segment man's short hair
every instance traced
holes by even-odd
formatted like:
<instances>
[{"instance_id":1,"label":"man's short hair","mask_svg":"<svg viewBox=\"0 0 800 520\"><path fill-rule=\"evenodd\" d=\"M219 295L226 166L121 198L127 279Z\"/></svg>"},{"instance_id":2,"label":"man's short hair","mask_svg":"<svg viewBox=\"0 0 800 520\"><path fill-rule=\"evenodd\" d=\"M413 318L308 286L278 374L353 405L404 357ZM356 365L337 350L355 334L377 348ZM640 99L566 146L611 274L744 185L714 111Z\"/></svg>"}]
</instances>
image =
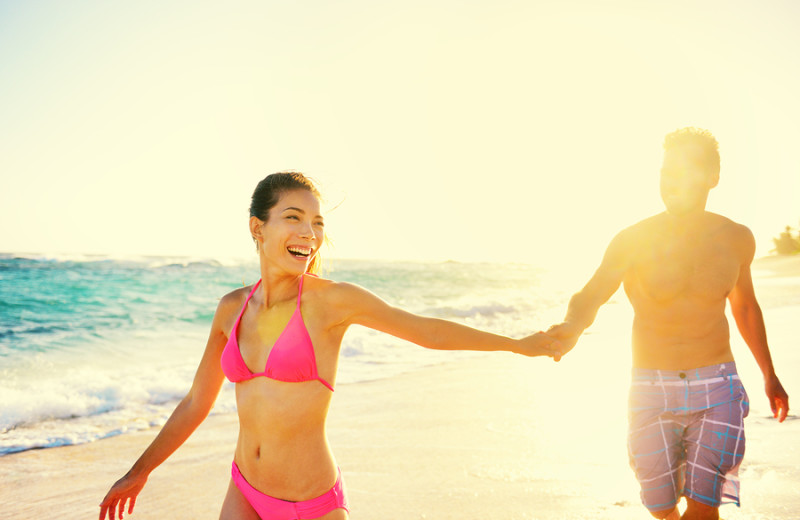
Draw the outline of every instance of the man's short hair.
<instances>
[{"instance_id":1,"label":"man's short hair","mask_svg":"<svg viewBox=\"0 0 800 520\"><path fill-rule=\"evenodd\" d=\"M697 144L705 150L706 160L709 171L712 175L718 175L720 171L720 158L717 140L713 136L710 131L704 129L693 127L686 127L674 131L666 135L663 146L665 151L687 144Z\"/></svg>"}]
</instances>

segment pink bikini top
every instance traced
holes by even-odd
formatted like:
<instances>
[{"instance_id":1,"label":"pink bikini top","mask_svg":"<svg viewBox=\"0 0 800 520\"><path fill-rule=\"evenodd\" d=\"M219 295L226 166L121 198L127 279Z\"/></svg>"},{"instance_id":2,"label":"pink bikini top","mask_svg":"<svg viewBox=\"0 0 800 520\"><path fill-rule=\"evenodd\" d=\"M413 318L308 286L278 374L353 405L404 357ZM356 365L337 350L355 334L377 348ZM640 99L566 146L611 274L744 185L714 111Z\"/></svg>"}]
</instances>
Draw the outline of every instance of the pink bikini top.
<instances>
[{"instance_id":1,"label":"pink bikini top","mask_svg":"<svg viewBox=\"0 0 800 520\"><path fill-rule=\"evenodd\" d=\"M221 357L221 367L228 380L235 383L248 380L258 376L264 376L271 379L287 382L301 382L318 380L333 392L333 387L318 375L313 345L300 311L300 305L304 276L300 277L296 308L288 323L272 347L266 362L265 371L258 373L251 372L242 358L237 339L238 327L248 303L261 282L257 282L247 297L234 325Z\"/></svg>"}]
</instances>

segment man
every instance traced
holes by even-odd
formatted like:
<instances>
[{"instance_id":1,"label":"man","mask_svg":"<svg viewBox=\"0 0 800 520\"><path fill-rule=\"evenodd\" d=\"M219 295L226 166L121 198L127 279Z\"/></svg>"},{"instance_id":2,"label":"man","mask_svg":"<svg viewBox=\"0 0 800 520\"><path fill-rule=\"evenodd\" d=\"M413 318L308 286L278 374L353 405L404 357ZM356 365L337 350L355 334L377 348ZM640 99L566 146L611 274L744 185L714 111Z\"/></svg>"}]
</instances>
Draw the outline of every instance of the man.
<instances>
[{"instance_id":1,"label":"man","mask_svg":"<svg viewBox=\"0 0 800 520\"><path fill-rule=\"evenodd\" d=\"M622 284L635 312L632 335L633 363L628 442L631 465L640 483L642 501L655 518L678 520L677 502L684 495L688 504L682 519L717 519L721 502L739 503L736 474L744 451L743 420L749 408L746 394L738 378L729 341L729 326L724 312L727 299L740 332L761 370L773 414L783 423L788 411L788 397L774 371L761 312L755 297L750 269L756 247L751 230L726 218L704 210L709 192L718 183L720 166L717 140L707 131L689 127L666 135L660 181L661 196L667 210L623 230L612 240L597 271L584 288L571 298L564 322L549 328L548 334L559 340L561 355L572 349L583 331L594 321L598 310Z\"/></svg>"}]
</instances>

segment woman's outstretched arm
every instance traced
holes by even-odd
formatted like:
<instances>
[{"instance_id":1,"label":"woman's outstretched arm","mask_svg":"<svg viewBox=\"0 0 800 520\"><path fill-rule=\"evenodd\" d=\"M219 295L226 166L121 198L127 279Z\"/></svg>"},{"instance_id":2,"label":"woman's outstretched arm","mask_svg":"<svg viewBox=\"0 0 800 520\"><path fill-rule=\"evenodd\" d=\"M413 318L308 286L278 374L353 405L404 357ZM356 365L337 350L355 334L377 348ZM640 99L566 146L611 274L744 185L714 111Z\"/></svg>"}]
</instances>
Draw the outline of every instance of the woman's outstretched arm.
<instances>
[{"instance_id":1,"label":"woman's outstretched arm","mask_svg":"<svg viewBox=\"0 0 800 520\"><path fill-rule=\"evenodd\" d=\"M343 312L342 321L346 325L357 324L381 331L430 349L448 350L508 351L530 356L552 356L557 352L556 345L551 345L553 339L543 333L539 333L520 340L480 330L458 323L447 320L417 315L390 305L369 291L353 284L339 283L336 288L336 305Z\"/></svg>"},{"instance_id":2,"label":"woman's outstretched arm","mask_svg":"<svg viewBox=\"0 0 800 520\"><path fill-rule=\"evenodd\" d=\"M227 340L223 325L232 308L235 308L235 300L228 296L222 299L216 311L206 348L196 373L191 389L178 405L153 441L125 475L113 485L101 503L99 518L113 520L118 516L121 520L128 502L128 513L132 512L138 495L144 486L151 472L163 462L183 444L208 415L220 391L224 378L220 363L220 356Z\"/></svg>"}]
</instances>

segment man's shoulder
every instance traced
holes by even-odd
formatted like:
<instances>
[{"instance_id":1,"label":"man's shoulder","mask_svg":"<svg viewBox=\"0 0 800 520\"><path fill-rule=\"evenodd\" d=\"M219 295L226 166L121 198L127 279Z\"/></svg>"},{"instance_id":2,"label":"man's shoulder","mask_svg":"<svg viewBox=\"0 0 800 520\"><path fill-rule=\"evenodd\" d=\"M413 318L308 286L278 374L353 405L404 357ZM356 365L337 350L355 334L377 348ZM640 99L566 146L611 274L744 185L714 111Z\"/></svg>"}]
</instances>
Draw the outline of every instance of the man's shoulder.
<instances>
[{"instance_id":1,"label":"man's shoulder","mask_svg":"<svg viewBox=\"0 0 800 520\"><path fill-rule=\"evenodd\" d=\"M752 239L753 235L750 229L746 226L722 215L708 212L708 215L712 222L715 228L729 235L734 239L748 241Z\"/></svg>"},{"instance_id":2,"label":"man's shoulder","mask_svg":"<svg viewBox=\"0 0 800 520\"><path fill-rule=\"evenodd\" d=\"M652 230L661 225L664 219L664 213L660 213L643 219L621 230L617 235L624 238L627 237L634 239L641 238L641 235L645 233L650 233Z\"/></svg>"},{"instance_id":3,"label":"man's shoulder","mask_svg":"<svg viewBox=\"0 0 800 520\"><path fill-rule=\"evenodd\" d=\"M727 217L717 214L709 213L713 226L712 234L719 240L732 250L736 251L742 262L749 263L752 259L754 255L756 246L755 238L751 230L745 225L738 223Z\"/></svg>"},{"instance_id":4,"label":"man's shoulder","mask_svg":"<svg viewBox=\"0 0 800 520\"><path fill-rule=\"evenodd\" d=\"M737 238L745 239L753 234L748 227L729 218L715 213L707 212L706 215L709 221L711 227L715 230L724 232L733 235ZM622 230L619 234L634 237L640 236L644 233L649 233L658 228L666 224L667 214L663 212L643 219Z\"/></svg>"},{"instance_id":5,"label":"man's shoulder","mask_svg":"<svg viewBox=\"0 0 800 520\"><path fill-rule=\"evenodd\" d=\"M619 231L610 242L607 253L617 258L625 258L629 259L633 256L644 246L651 243L658 234L657 230L660 217L659 215L655 215L637 222Z\"/></svg>"}]
</instances>

